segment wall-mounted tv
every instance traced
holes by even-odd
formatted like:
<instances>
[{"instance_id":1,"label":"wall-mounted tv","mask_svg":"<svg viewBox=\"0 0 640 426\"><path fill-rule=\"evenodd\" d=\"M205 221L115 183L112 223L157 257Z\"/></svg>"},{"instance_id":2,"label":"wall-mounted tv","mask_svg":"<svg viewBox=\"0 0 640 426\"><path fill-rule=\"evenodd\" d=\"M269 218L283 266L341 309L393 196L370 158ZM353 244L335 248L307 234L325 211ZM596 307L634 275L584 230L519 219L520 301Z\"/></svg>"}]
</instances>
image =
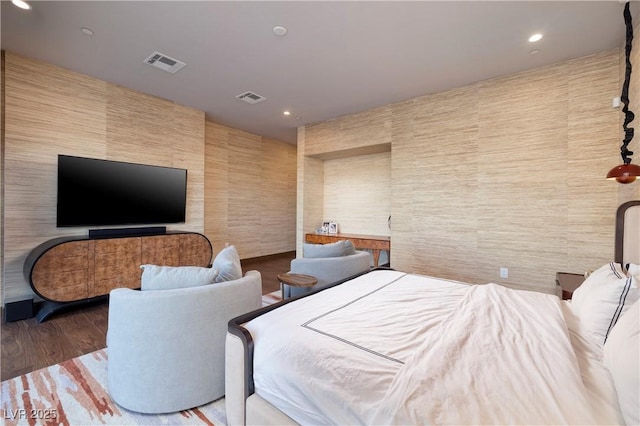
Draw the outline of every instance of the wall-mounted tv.
<instances>
[{"instance_id":1,"label":"wall-mounted tv","mask_svg":"<svg viewBox=\"0 0 640 426\"><path fill-rule=\"evenodd\" d=\"M58 155L57 207L57 227L168 224L185 222L186 209L187 169L182 169L62 155Z\"/></svg>"}]
</instances>

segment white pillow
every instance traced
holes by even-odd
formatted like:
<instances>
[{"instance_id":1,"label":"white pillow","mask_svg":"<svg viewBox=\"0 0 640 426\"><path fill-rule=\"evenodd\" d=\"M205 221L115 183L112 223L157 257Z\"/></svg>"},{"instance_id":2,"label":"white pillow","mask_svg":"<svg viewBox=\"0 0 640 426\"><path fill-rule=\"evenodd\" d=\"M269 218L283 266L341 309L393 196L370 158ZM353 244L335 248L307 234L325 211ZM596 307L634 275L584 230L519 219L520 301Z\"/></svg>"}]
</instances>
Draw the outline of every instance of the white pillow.
<instances>
[{"instance_id":1,"label":"white pillow","mask_svg":"<svg viewBox=\"0 0 640 426\"><path fill-rule=\"evenodd\" d=\"M627 275L633 276L637 279L635 280L640 280L640 264L637 264L629 263L626 265L627 271Z\"/></svg>"},{"instance_id":2,"label":"white pillow","mask_svg":"<svg viewBox=\"0 0 640 426\"><path fill-rule=\"evenodd\" d=\"M193 287L214 283L219 272L214 268L208 268L192 266L187 266L175 267L146 264L139 267L143 270L141 280L141 290L145 291L150 290L162 290Z\"/></svg>"},{"instance_id":3,"label":"white pillow","mask_svg":"<svg viewBox=\"0 0 640 426\"><path fill-rule=\"evenodd\" d=\"M226 247L220 251L214 260L213 264L213 268L217 269L219 273L214 282L219 282L230 281L242 278L242 270L239 255L236 248L232 245Z\"/></svg>"},{"instance_id":4,"label":"white pillow","mask_svg":"<svg viewBox=\"0 0 640 426\"><path fill-rule=\"evenodd\" d=\"M620 318L609 334L603 350L603 364L610 372L616 389L619 405L624 419L627 425L640 425L640 408L638 404L640 397L640 302L635 302Z\"/></svg>"},{"instance_id":5,"label":"white pillow","mask_svg":"<svg viewBox=\"0 0 640 426\"><path fill-rule=\"evenodd\" d=\"M586 278L582 285L573 292L572 301L573 308L579 318L581 327L589 334L598 345L602 346L606 340L608 334L619 318L639 297L639 293L637 281L626 276L620 265L610 262L595 271Z\"/></svg>"}]
</instances>

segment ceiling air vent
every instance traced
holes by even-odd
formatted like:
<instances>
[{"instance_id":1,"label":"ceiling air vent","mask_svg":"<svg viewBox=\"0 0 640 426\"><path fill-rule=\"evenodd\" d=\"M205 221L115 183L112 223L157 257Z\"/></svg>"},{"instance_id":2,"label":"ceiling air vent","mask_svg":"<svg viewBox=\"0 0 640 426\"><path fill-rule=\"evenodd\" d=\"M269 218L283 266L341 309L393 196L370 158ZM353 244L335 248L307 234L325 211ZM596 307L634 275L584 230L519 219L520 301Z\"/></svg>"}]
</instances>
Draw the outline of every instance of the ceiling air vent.
<instances>
[{"instance_id":1,"label":"ceiling air vent","mask_svg":"<svg viewBox=\"0 0 640 426\"><path fill-rule=\"evenodd\" d=\"M187 64L155 51L149 57L145 59L145 63L170 73L175 73L185 66Z\"/></svg>"},{"instance_id":2,"label":"ceiling air vent","mask_svg":"<svg viewBox=\"0 0 640 426\"><path fill-rule=\"evenodd\" d=\"M255 93L248 91L243 93L236 96L236 98L241 100L250 104L256 104L265 100L266 100L266 97L264 97Z\"/></svg>"}]
</instances>

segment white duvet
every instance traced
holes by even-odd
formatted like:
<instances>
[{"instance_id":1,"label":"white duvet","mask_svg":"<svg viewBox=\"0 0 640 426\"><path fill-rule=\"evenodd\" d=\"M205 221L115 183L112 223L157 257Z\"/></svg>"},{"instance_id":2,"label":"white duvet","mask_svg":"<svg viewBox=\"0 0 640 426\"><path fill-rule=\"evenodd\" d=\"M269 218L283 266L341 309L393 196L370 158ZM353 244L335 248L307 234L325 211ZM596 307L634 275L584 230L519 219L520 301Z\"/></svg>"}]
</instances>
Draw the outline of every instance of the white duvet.
<instances>
[{"instance_id":1,"label":"white duvet","mask_svg":"<svg viewBox=\"0 0 640 426\"><path fill-rule=\"evenodd\" d=\"M512 290L493 284L475 286L393 271L376 271L320 293L283 306L246 324L254 339L254 383L258 394L300 424L596 424L619 422L614 392L607 376L599 370L602 389L586 389L559 298L551 295Z\"/></svg>"}]
</instances>

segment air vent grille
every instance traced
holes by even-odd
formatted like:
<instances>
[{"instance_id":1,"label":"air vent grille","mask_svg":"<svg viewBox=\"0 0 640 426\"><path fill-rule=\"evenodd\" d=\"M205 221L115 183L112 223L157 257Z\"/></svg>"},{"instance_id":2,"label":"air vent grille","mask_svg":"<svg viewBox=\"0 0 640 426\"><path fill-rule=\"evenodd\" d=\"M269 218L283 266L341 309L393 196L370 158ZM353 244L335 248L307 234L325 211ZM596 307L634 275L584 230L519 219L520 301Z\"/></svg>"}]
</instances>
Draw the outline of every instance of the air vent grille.
<instances>
[{"instance_id":1,"label":"air vent grille","mask_svg":"<svg viewBox=\"0 0 640 426\"><path fill-rule=\"evenodd\" d=\"M154 51L149 57L144 60L145 63L170 73L175 73L185 66L186 63L177 60L161 53Z\"/></svg>"},{"instance_id":2,"label":"air vent grille","mask_svg":"<svg viewBox=\"0 0 640 426\"><path fill-rule=\"evenodd\" d=\"M236 98L241 100L250 104L256 104L265 100L266 100L266 97L260 95L250 91L248 91L243 93L236 96Z\"/></svg>"}]
</instances>

